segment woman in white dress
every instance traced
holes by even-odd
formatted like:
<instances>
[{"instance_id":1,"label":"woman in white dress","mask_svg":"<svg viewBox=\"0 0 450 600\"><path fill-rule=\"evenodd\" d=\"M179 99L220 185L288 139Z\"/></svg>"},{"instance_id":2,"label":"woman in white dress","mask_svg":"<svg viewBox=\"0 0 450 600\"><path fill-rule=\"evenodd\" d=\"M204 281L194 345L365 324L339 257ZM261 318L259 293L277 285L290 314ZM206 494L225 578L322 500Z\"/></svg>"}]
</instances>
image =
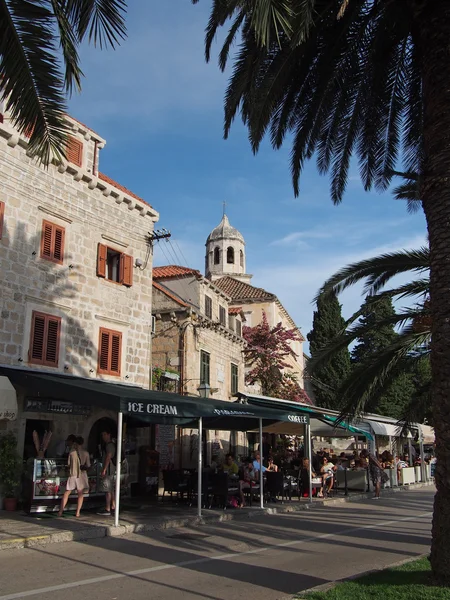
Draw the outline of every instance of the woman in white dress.
<instances>
[{"instance_id":1,"label":"woman in white dress","mask_svg":"<svg viewBox=\"0 0 450 600\"><path fill-rule=\"evenodd\" d=\"M73 445L68 458L69 475L66 486L66 490L62 498L58 516L62 516L65 506L67 505L68 499L72 491L76 490L78 495L77 502L77 508L75 516L80 518L80 513L83 503L84 495L89 489L89 484L87 474L87 470L90 466L90 458L88 452L82 448L84 441L82 437L77 437L76 441Z\"/></svg>"}]
</instances>

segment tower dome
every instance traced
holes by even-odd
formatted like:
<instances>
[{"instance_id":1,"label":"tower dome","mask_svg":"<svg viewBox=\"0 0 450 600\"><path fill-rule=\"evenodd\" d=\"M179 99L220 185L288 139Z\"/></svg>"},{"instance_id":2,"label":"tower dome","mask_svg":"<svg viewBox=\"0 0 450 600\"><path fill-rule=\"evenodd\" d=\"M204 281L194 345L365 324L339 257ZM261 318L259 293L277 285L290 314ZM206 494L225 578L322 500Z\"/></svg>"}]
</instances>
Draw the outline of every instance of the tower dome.
<instances>
[{"instance_id":1,"label":"tower dome","mask_svg":"<svg viewBox=\"0 0 450 600\"><path fill-rule=\"evenodd\" d=\"M241 233L234 227L230 223L225 212L218 226L214 228L208 237L206 243L205 268L205 276L213 281L225 276L230 276L243 281L249 282L252 276L246 274L245 242Z\"/></svg>"}]
</instances>

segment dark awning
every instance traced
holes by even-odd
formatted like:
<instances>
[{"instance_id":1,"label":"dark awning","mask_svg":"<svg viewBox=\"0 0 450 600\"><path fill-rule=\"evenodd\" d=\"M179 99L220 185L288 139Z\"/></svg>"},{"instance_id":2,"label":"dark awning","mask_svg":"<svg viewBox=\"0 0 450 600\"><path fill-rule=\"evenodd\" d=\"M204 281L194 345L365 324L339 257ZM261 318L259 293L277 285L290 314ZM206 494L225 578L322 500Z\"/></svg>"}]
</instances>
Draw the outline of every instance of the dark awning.
<instances>
[{"instance_id":1,"label":"dark awning","mask_svg":"<svg viewBox=\"0 0 450 600\"><path fill-rule=\"evenodd\" d=\"M245 429L255 427L256 420L261 419L276 421L299 422L299 416L288 412L244 404L233 403L210 398L206 399L172 393L149 390L134 386L113 383L96 379L89 379L60 374L53 374L0 366L0 375L7 376L13 384L24 388L35 396L41 396L47 398L61 399L79 405L95 406L128 415L135 420L151 423L183 425L200 417L205 418L205 427L210 422L219 429ZM235 418L244 419L240 424L234 423ZM307 417L300 422L309 422Z\"/></svg>"}]
</instances>

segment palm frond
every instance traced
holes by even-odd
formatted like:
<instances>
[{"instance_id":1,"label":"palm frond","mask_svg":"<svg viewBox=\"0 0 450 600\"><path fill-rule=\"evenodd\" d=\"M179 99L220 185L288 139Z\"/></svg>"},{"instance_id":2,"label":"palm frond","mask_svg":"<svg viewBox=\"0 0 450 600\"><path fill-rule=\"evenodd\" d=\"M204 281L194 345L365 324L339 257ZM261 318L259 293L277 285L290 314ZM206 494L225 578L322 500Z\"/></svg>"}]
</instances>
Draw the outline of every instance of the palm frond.
<instances>
[{"instance_id":1,"label":"palm frond","mask_svg":"<svg viewBox=\"0 0 450 600\"><path fill-rule=\"evenodd\" d=\"M343 407L339 417L341 421L347 418L358 416L365 412L370 400L381 393L385 385L391 381L391 377L403 359L421 348L427 348L421 355L429 354L430 332L415 333L412 327L407 327L392 345L373 356L370 360L360 364L355 368L340 392L343 398Z\"/></svg>"},{"instance_id":2,"label":"palm frond","mask_svg":"<svg viewBox=\"0 0 450 600\"><path fill-rule=\"evenodd\" d=\"M59 0L51 0L53 12L57 23L61 48L63 55L65 70L65 88L69 94L72 94L74 84L78 92L81 91L81 77L83 74L79 65L79 58L77 50L77 41L74 30Z\"/></svg>"},{"instance_id":3,"label":"palm frond","mask_svg":"<svg viewBox=\"0 0 450 600\"><path fill-rule=\"evenodd\" d=\"M327 294L332 292L338 294L349 287L363 280L366 280L364 291L370 294L375 294L391 279L399 274L409 272L425 272L429 267L429 250L426 246L416 250L404 250L396 252L384 254L373 258L367 259L348 265L336 273L329 279L324 284L317 294L315 300L322 294Z\"/></svg>"},{"instance_id":4,"label":"palm frond","mask_svg":"<svg viewBox=\"0 0 450 600\"><path fill-rule=\"evenodd\" d=\"M66 129L64 118L66 107L63 92L63 83L58 64L54 39L54 17L51 11L40 2L32 0L0 0L0 29L2 33L0 41L0 67L1 95L6 101L6 108L11 114L12 121L23 134L32 131L29 143L29 152L39 157L41 162L48 164L53 156L62 158L66 137Z\"/></svg>"},{"instance_id":5,"label":"palm frond","mask_svg":"<svg viewBox=\"0 0 450 600\"><path fill-rule=\"evenodd\" d=\"M68 19L77 33L79 42L84 40L86 36L96 46L98 45L101 49L109 46L113 48L119 44L125 37L126 31L124 16L126 9L126 4L125 0L58 0L63 6Z\"/></svg>"}]
</instances>

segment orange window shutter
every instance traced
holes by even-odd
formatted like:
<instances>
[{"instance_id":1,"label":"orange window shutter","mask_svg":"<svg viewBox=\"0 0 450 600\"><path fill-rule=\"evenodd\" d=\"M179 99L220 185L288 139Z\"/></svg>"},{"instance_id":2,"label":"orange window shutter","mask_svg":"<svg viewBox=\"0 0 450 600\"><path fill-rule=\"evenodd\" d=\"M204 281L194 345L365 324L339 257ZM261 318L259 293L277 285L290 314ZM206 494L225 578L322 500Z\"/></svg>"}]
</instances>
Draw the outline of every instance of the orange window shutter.
<instances>
[{"instance_id":1,"label":"orange window shutter","mask_svg":"<svg viewBox=\"0 0 450 600\"><path fill-rule=\"evenodd\" d=\"M54 260L61 263L63 262L64 252L65 230L64 228L56 227L55 226L54 245L54 249L53 256Z\"/></svg>"},{"instance_id":2,"label":"orange window shutter","mask_svg":"<svg viewBox=\"0 0 450 600\"><path fill-rule=\"evenodd\" d=\"M60 335L61 318L53 318L49 317L47 321L47 335L45 351L45 364L52 366L57 366L58 362Z\"/></svg>"},{"instance_id":3,"label":"orange window shutter","mask_svg":"<svg viewBox=\"0 0 450 600\"><path fill-rule=\"evenodd\" d=\"M98 360L98 371L101 373L109 373L109 366L110 344L110 334L108 331L101 328L100 331L99 341Z\"/></svg>"},{"instance_id":4,"label":"orange window shutter","mask_svg":"<svg viewBox=\"0 0 450 600\"><path fill-rule=\"evenodd\" d=\"M0 202L0 240L2 237L3 232L4 216L5 208L5 204L4 202Z\"/></svg>"},{"instance_id":5,"label":"orange window shutter","mask_svg":"<svg viewBox=\"0 0 450 600\"><path fill-rule=\"evenodd\" d=\"M82 166L82 157L83 145L81 141L73 137L69 137L66 149L67 160L72 163L80 167Z\"/></svg>"},{"instance_id":6,"label":"orange window shutter","mask_svg":"<svg viewBox=\"0 0 450 600\"><path fill-rule=\"evenodd\" d=\"M123 273L121 279L122 284L129 287L133 286L132 285L133 271L133 257L128 255L122 254Z\"/></svg>"},{"instance_id":7,"label":"orange window shutter","mask_svg":"<svg viewBox=\"0 0 450 600\"><path fill-rule=\"evenodd\" d=\"M53 258L53 237L54 225L46 221L43 221L42 227L41 246L41 257L51 259Z\"/></svg>"},{"instance_id":8,"label":"orange window shutter","mask_svg":"<svg viewBox=\"0 0 450 600\"><path fill-rule=\"evenodd\" d=\"M111 332L111 353L110 370L111 374L120 375L121 357L121 352L122 334L117 332Z\"/></svg>"},{"instance_id":9,"label":"orange window shutter","mask_svg":"<svg viewBox=\"0 0 450 600\"><path fill-rule=\"evenodd\" d=\"M46 321L45 316L35 312L33 312L31 330L30 353L30 362L37 364L43 364L44 358L44 352L46 332Z\"/></svg>"},{"instance_id":10,"label":"orange window shutter","mask_svg":"<svg viewBox=\"0 0 450 600\"><path fill-rule=\"evenodd\" d=\"M105 278L106 277L107 255L107 246L100 243L98 245L97 268L97 276Z\"/></svg>"}]
</instances>

